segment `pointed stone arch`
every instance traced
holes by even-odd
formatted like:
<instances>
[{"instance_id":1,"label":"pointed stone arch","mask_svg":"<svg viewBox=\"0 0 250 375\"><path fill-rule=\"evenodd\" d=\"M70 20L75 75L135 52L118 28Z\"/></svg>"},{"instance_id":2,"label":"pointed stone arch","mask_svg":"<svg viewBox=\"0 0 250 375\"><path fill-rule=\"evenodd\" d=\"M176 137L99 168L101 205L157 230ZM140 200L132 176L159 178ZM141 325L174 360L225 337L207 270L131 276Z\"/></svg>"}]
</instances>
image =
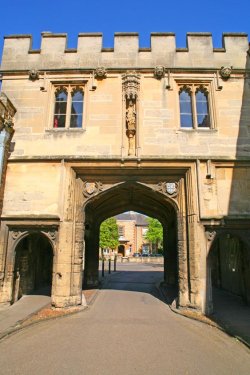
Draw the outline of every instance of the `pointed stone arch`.
<instances>
[{"instance_id":1,"label":"pointed stone arch","mask_svg":"<svg viewBox=\"0 0 250 375\"><path fill-rule=\"evenodd\" d=\"M53 262L54 254L52 242L50 240L42 231L34 231L32 232L25 232L15 241L14 246L13 272L12 303L16 302L21 297L26 294L31 294L36 290L43 294L51 294L53 274Z\"/></svg>"},{"instance_id":2,"label":"pointed stone arch","mask_svg":"<svg viewBox=\"0 0 250 375\"><path fill-rule=\"evenodd\" d=\"M181 215L177 199L173 198L162 188L162 184L147 184L134 181L127 181L106 187L103 185L101 190L96 192L92 197L87 199L84 206L85 216L85 260L84 283L87 287L98 285L98 265L99 243L99 230L101 222L107 218L118 214L125 211L133 210L156 218L162 223L164 230L164 240L165 268L164 277L166 282L171 283L177 283L178 287L178 304L185 305L188 299L188 286L187 255L186 257L187 248L185 232L185 221ZM166 263L168 263L168 272L166 272Z\"/></svg>"},{"instance_id":3,"label":"pointed stone arch","mask_svg":"<svg viewBox=\"0 0 250 375\"><path fill-rule=\"evenodd\" d=\"M207 247L207 291L206 312L210 314L216 309L214 302L213 287L219 288L241 297L248 304L250 304L250 279L249 275L250 263L250 251L249 244L242 230L242 235L236 230L226 228L222 228L212 229L207 229L206 234L208 244Z\"/></svg>"},{"instance_id":4,"label":"pointed stone arch","mask_svg":"<svg viewBox=\"0 0 250 375\"><path fill-rule=\"evenodd\" d=\"M29 243L29 251L33 253L30 257L35 265L36 263L36 270L34 270L34 280L33 287L30 283L30 288L26 289L23 294L29 293L33 290L37 289L42 286L42 274L50 280L50 284L51 296L54 293L55 265L57 261L57 253L56 249L57 245L58 225L34 224L27 222L25 223L11 223L3 225L6 235L6 243L5 271L1 286L2 292L1 300L5 303L14 303L22 295L14 288L18 289L17 282L19 277L17 269L17 262L20 254L26 252L20 248L23 248L25 241ZM49 274L45 276L46 270L43 270L48 262ZM42 254L43 250L46 254ZM25 258L25 254L23 254L23 258Z\"/></svg>"}]
</instances>

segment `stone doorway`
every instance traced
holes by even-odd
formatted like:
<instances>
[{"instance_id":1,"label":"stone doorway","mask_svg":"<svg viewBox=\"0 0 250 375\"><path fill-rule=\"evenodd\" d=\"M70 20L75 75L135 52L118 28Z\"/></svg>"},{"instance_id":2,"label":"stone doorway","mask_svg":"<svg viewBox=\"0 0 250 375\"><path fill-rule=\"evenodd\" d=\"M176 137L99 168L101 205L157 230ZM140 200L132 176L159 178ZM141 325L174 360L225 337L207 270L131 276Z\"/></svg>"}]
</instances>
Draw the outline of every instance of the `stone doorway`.
<instances>
[{"instance_id":1,"label":"stone doorway","mask_svg":"<svg viewBox=\"0 0 250 375\"><path fill-rule=\"evenodd\" d=\"M13 280L12 303L14 303L24 295L36 293L50 295L51 295L53 264L53 249L48 239L44 235L37 233L33 233L27 235L19 241L15 249L15 259Z\"/></svg>"},{"instance_id":2,"label":"stone doorway","mask_svg":"<svg viewBox=\"0 0 250 375\"><path fill-rule=\"evenodd\" d=\"M124 258L125 254L125 246L123 245L119 245L118 248L118 254L121 254Z\"/></svg>"},{"instance_id":3,"label":"stone doorway","mask_svg":"<svg viewBox=\"0 0 250 375\"><path fill-rule=\"evenodd\" d=\"M211 290L208 294L207 312L210 313L219 311L221 302L223 299L231 299L240 304L250 304L249 287L250 283L249 270L249 265L250 253L248 248L244 242L236 235L228 231L227 233L221 233L216 236L212 244L208 257L207 269L208 277L208 290Z\"/></svg>"}]
</instances>

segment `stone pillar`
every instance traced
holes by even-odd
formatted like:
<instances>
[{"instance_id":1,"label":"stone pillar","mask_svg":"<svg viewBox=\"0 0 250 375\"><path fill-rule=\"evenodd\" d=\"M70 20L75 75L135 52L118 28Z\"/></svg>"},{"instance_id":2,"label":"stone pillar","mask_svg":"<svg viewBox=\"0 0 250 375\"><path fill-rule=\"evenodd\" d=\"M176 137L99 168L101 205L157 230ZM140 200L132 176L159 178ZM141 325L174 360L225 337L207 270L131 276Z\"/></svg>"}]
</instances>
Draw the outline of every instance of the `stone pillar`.
<instances>
[{"instance_id":1,"label":"stone pillar","mask_svg":"<svg viewBox=\"0 0 250 375\"><path fill-rule=\"evenodd\" d=\"M93 222L88 222L88 226L86 230L85 240L86 246L85 259L84 282L84 286L87 288L93 287L97 287L99 283L99 232L100 228L99 224L95 223Z\"/></svg>"},{"instance_id":2,"label":"stone pillar","mask_svg":"<svg viewBox=\"0 0 250 375\"><path fill-rule=\"evenodd\" d=\"M64 200L62 209L63 211L63 220L60 224L60 228L58 236L57 253L54 268L54 280L52 292L52 305L59 308L79 305L86 302L82 300L82 269L83 247L83 238L84 234L83 229L83 217L81 213L82 204L80 183L76 178L75 172L71 168L66 165L62 166L64 176L65 186L65 191L63 192Z\"/></svg>"},{"instance_id":3,"label":"stone pillar","mask_svg":"<svg viewBox=\"0 0 250 375\"><path fill-rule=\"evenodd\" d=\"M209 259L207 261L207 270L206 291L206 300L205 313L207 314L211 314L213 311L213 303L212 288L212 284L211 265Z\"/></svg>"},{"instance_id":4,"label":"stone pillar","mask_svg":"<svg viewBox=\"0 0 250 375\"><path fill-rule=\"evenodd\" d=\"M201 252L201 237L203 230L197 220L196 214L191 217L187 217L188 223L188 241L189 255L188 259L189 265L190 290L190 307L200 310L202 309L202 300L201 296L202 292L201 277L201 257L202 259Z\"/></svg>"},{"instance_id":5,"label":"stone pillar","mask_svg":"<svg viewBox=\"0 0 250 375\"><path fill-rule=\"evenodd\" d=\"M15 243L18 238L22 233L17 231L10 232L7 226L3 224L1 226L1 230L0 234L1 238L1 252L5 255L2 262L1 267L0 302L2 304L10 304L12 299L13 279L14 268L15 260Z\"/></svg>"},{"instance_id":6,"label":"stone pillar","mask_svg":"<svg viewBox=\"0 0 250 375\"><path fill-rule=\"evenodd\" d=\"M78 178L76 181L75 196L75 219L74 238L72 264L71 290L71 295L76 296L76 303L85 305L86 303L84 296L82 293L83 269L84 245L84 232L85 230L84 225L85 215L83 205L84 198L83 197L83 184L82 180Z\"/></svg>"},{"instance_id":7,"label":"stone pillar","mask_svg":"<svg viewBox=\"0 0 250 375\"><path fill-rule=\"evenodd\" d=\"M54 279L51 299L52 305L59 308L73 306L79 304L79 296L71 295L71 274L72 262L73 240L74 226L73 222L68 222L64 221L60 223L60 228L58 236L57 251L54 268Z\"/></svg>"},{"instance_id":8,"label":"stone pillar","mask_svg":"<svg viewBox=\"0 0 250 375\"><path fill-rule=\"evenodd\" d=\"M170 285L177 285L177 265L176 238L176 226L175 222L170 222L164 232L164 242L166 242L166 264L164 270L166 283Z\"/></svg>"},{"instance_id":9,"label":"stone pillar","mask_svg":"<svg viewBox=\"0 0 250 375\"><path fill-rule=\"evenodd\" d=\"M186 221L185 216L178 214L177 222L178 230L178 242L177 246L178 252L178 276L179 280L178 291L178 303L179 307L188 307L189 303L189 283L188 279L189 275L188 270L187 247L186 234Z\"/></svg>"}]
</instances>

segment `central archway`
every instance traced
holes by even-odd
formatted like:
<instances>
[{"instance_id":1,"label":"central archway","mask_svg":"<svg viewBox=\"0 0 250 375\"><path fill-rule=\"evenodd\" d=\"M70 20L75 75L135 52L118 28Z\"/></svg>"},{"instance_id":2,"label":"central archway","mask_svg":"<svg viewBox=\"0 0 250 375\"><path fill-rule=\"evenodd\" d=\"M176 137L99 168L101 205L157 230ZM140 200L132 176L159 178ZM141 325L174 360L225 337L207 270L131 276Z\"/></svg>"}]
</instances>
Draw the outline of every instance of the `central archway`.
<instances>
[{"instance_id":1,"label":"central archway","mask_svg":"<svg viewBox=\"0 0 250 375\"><path fill-rule=\"evenodd\" d=\"M98 286L99 243L99 232L101 222L109 217L114 216L125 211L135 211L155 218L159 220L163 227L163 241L164 263L164 279L166 283L173 285L178 286L178 243L180 239L178 235L180 231L177 230L178 224L178 207L176 202L167 196L150 188L147 185L135 182L127 182L118 184L107 190L101 192L87 201L85 208L85 254L84 277L83 283L84 287L94 287Z\"/></svg>"}]
</instances>

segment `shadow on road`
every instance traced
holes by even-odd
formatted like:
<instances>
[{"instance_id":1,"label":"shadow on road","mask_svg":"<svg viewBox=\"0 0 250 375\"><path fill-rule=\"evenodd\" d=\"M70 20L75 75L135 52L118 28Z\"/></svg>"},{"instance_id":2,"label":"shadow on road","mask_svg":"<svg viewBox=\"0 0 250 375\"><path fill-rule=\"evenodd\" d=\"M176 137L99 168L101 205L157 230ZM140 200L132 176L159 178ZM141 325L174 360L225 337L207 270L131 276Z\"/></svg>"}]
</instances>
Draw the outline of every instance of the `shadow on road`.
<instances>
[{"instance_id":1,"label":"shadow on road","mask_svg":"<svg viewBox=\"0 0 250 375\"><path fill-rule=\"evenodd\" d=\"M153 264L148 263L144 264L119 264L117 268L117 272L112 272L109 274L107 270L104 277L102 277L101 269L99 272L100 288L104 289L126 291L146 293L150 294L156 298L167 304L171 304L177 299L178 291L177 287L175 286L165 284L164 279L164 269L162 264Z\"/></svg>"},{"instance_id":2,"label":"shadow on road","mask_svg":"<svg viewBox=\"0 0 250 375\"><path fill-rule=\"evenodd\" d=\"M242 298L221 289L213 288L213 295L214 313L209 316L209 318L217 323L221 327L226 330L230 334L240 338L250 346L250 307L246 305Z\"/></svg>"}]
</instances>

